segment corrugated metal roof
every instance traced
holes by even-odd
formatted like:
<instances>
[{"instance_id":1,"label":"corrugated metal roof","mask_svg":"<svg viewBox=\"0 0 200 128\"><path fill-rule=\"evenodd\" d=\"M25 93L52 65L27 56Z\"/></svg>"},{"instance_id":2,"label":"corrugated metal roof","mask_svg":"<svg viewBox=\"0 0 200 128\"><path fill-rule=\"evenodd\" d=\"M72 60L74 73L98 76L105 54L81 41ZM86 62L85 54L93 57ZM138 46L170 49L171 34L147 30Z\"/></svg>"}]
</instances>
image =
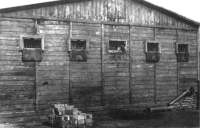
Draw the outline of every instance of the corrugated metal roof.
<instances>
[{"instance_id":1,"label":"corrugated metal roof","mask_svg":"<svg viewBox=\"0 0 200 128\"><path fill-rule=\"evenodd\" d=\"M0 9L0 13L6 13L11 12L24 10L33 9L44 7L52 6L57 5L68 3L83 1L91 1L89 0L58 0L54 1L48 2L33 4L29 5L19 6L15 7L7 8ZM164 8L151 3L144 0L133 0L151 8L153 8L161 12L177 18L179 20L181 20L191 24L199 26L200 24L200 23L185 17L174 12Z\"/></svg>"}]
</instances>

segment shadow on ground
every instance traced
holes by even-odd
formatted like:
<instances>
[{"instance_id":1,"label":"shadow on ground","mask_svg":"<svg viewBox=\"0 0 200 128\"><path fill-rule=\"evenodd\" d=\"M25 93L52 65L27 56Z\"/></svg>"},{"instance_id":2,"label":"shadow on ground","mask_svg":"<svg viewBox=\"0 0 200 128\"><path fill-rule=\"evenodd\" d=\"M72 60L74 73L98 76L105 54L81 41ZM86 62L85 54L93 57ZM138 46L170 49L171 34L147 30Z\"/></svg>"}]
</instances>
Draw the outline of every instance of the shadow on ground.
<instances>
[{"instance_id":1,"label":"shadow on ground","mask_svg":"<svg viewBox=\"0 0 200 128\"><path fill-rule=\"evenodd\" d=\"M164 112L148 113L150 112L139 113L135 111L112 110L111 110L105 115L95 115L94 118L94 126L91 128L198 128L200 127L199 122L200 118L199 117L200 112L198 111L170 111ZM42 116L37 114L31 113L26 113L16 116L11 115L4 117L0 117L0 127L7 128L51 128L51 124L47 123L48 119L47 116ZM55 127L53 128L57 128L59 127Z\"/></svg>"},{"instance_id":2,"label":"shadow on ground","mask_svg":"<svg viewBox=\"0 0 200 128\"><path fill-rule=\"evenodd\" d=\"M199 120L200 120L198 111L175 111L159 112L149 113L151 112L146 112L140 113L132 111L115 110L111 110L109 113L109 114L111 118L110 120L105 120L99 121L95 124L95 128L134 128L132 127L139 128L183 128L183 127L188 128L199 128Z\"/></svg>"},{"instance_id":3,"label":"shadow on ground","mask_svg":"<svg viewBox=\"0 0 200 128\"><path fill-rule=\"evenodd\" d=\"M127 120L143 120L154 119L158 119L164 116L163 113L164 112L149 113L151 112L139 112L127 110L111 110L109 111L109 115L112 119Z\"/></svg>"}]
</instances>

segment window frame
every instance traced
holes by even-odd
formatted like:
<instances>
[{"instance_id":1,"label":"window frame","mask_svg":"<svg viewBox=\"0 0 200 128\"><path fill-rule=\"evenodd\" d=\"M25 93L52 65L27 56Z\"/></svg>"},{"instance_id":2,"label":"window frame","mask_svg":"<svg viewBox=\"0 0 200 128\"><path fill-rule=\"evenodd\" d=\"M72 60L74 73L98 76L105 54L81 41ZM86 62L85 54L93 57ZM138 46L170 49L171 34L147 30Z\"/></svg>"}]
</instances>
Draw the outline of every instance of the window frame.
<instances>
[{"instance_id":1,"label":"window frame","mask_svg":"<svg viewBox=\"0 0 200 128\"><path fill-rule=\"evenodd\" d=\"M68 46L69 44L68 49L69 47L68 51L70 55L71 56L71 54L74 54L71 52L76 51L80 51L78 52L83 51L85 51L86 55L86 57L87 57L87 53L89 52L87 52L89 48L89 40L84 38L73 38L69 39L69 40L68 44L69 42ZM79 49L72 49L72 41L76 41L74 40L84 40L86 43L86 48L81 50ZM86 60L87 61L77 61L71 60L71 58L70 56L70 61L75 62L87 62L88 61L88 57Z\"/></svg>"},{"instance_id":2,"label":"window frame","mask_svg":"<svg viewBox=\"0 0 200 128\"><path fill-rule=\"evenodd\" d=\"M145 53L161 53L161 47L160 42L156 41L155 41L147 40L149 41L145 41ZM153 43L158 44L158 51L156 52L148 51L148 43Z\"/></svg>"},{"instance_id":3,"label":"window frame","mask_svg":"<svg viewBox=\"0 0 200 128\"><path fill-rule=\"evenodd\" d=\"M190 58L190 47L189 43L183 43L185 42L181 43L183 42L179 43L174 44L176 45L176 49L175 50L177 58L177 62L189 62ZM188 47L187 52L181 52L177 51L179 50L179 45L187 45L187 49ZM184 56L188 58L183 59L185 60L180 59L181 55L183 57Z\"/></svg>"},{"instance_id":4,"label":"window frame","mask_svg":"<svg viewBox=\"0 0 200 128\"><path fill-rule=\"evenodd\" d=\"M188 50L187 48L188 53L187 51L188 55L190 52L190 47L189 43L176 43L176 54L181 53L187 53L185 52L180 52L178 51L179 45L187 45L187 46Z\"/></svg>"},{"instance_id":5,"label":"window frame","mask_svg":"<svg viewBox=\"0 0 200 128\"><path fill-rule=\"evenodd\" d=\"M24 38L30 38L37 39L41 39L41 50L44 51L44 35L20 35L20 50L27 49L39 49L37 48L25 48L24 45Z\"/></svg>"},{"instance_id":6,"label":"window frame","mask_svg":"<svg viewBox=\"0 0 200 128\"><path fill-rule=\"evenodd\" d=\"M86 50L85 48L86 52L89 48L89 40L84 38L71 38L70 40L69 38L68 47L68 51L70 52L75 49L72 49L72 41L75 40L85 40L86 42ZM78 50L78 49L77 48L77 50Z\"/></svg>"},{"instance_id":7,"label":"window frame","mask_svg":"<svg viewBox=\"0 0 200 128\"><path fill-rule=\"evenodd\" d=\"M113 54L118 53L122 53L117 50L110 50L110 41L114 41L125 42L125 51L127 51L128 45L128 41L127 40L117 39L112 39L108 40L108 46L107 44L108 48L108 51L107 49L108 53Z\"/></svg>"},{"instance_id":8,"label":"window frame","mask_svg":"<svg viewBox=\"0 0 200 128\"><path fill-rule=\"evenodd\" d=\"M73 49L72 46L72 41L75 41L80 40L81 41L85 41L86 45L85 43L85 49L82 50L87 50L88 48L88 44L87 46L88 42L86 39L70 39L70 48L71 52L73 50L81 50L79 49Z\"/></svg>"}]
</instances>

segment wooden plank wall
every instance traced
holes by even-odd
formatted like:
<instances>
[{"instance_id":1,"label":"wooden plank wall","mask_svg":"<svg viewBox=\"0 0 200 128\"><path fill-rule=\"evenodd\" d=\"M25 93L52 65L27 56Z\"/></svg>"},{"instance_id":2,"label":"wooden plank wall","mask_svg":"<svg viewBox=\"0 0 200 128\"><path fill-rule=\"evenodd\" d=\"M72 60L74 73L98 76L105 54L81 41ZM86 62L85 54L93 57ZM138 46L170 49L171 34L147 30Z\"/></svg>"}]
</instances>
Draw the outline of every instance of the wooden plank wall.
<instances>
[{"instance_id":1,"label":"wooden plank wall","mask_svg":"<svg viewBox=\"0 0 200 128\"><path fill-rule=\"evenodd\" d=\"M197 91L198 89L197 98L197 108L199 111L200 107L200 27L199 25L198 32L198 50L197 48L198 54L197 52L198 56L198 80Z\"/></svg>"},{"instance_id":2,"label":"wooden plank wall","mask_svg":"<svg viewBox=\"0 0 200 128\"><path fill-rule=\"evenodd\" d=\"M177 83L178 79L177 74L177 60L175 51L176 35L176 30L168 29L156 29L156 33L155 31L156 37L156 41L157 39L160 43L161 47L161 58L159 63L157 64L156 65L156 90L157 94L156 96L156 100L158 104L166 104L177 96Z\"/></svg>"},{"instance_id":3,"label":"wooden plank wall","mask_svg":"<svg viewBox=\"0 0 200 128\"><path fill-rule=\"evenodd\" d=\"M189 87L192 86L196 88L197 87L197 69L198 65L197 60L198 62L197 55L197 32L195 31L189 31L179 30L178 33L178 42L188 43L189 45L190 57L189 62L185 63L180 63L180 84L181 86L179 91L181 91L185 90ZM196 70L194 70L195 68Z\"/></svg>"},{"instance_id":4,"label":"wooden plank wall","mask_svg":"<svg viewBox=\"0 0 200 128\"><path fill-rule=\"evenodd\" d=\"M22 59L22 54L19 50L19 42L20 38L19 38L21 34L33 34L34 22L31 20L21 19L15 20L17 19L0 19L0 101L1 99L0 106L0 111L9 111L13 110L28 111L33 110L33 106L35 97L34 89L35 85L35 64L33 63L23 63L21 57Z\"/></svg>"},{"instance_id":5,"label":"wooden plank wall","mask_svg":"<svg viewBox=\"0 0 200 128\"><path fill-rule=\"evenodd\" d=\"M197 70L196 72L197 66L197 60L195 60L197 53L196 49L197 45L196 41L196 32L178 30L178 35L175 29L152 28L140 27L132 27L131 32L131 46L132 68L132 86L131 84L133 103L138 103L142 105L149 104L147 105L156 104L165 104L167 103L179 94L190 87L197 87ZM160 43L161 47L161 54L160 61L156 65L152 64L145 63L144 42L147 40L156 40ZM190 48L190 61L185 63L177 63L175 51L175 42L182 43L188 43ZM184 36L179 33L185 32Z\"/></svg>"},{"instance_id":6,"label":"wooden plank wall","mask_svg":"<svg viewBox=\"0 0 200 128\"><path fill-rule=\"evenodd\" d=\"M39 108L40 109L45 109L45 107L50 107L47 105L50 105L54 103L70 103L68 102L69 96L69 57L67 52L68 48L68 43L67 43L69 32L69 23L60 22L52 21L44 21L39 23L38 30L39 34L45 35L45 45L42 62L37 64L37 100Z\"/></svg>"},{"instance_id":7,"label":"wooden plank wall","mask_svg":"<svg viewBox=\"0 0 200 128\"><path fill-rule=\"evenodd\" d=\"M175 97L185 89L191 86L196 86L195 80L197 80L197 56L196 52L197 42L196 31L170 29L146 27L126 26L119 26L105 25L101 28L101 24L72 23L72 34L71 39L87 39L87 52L88 58L87 62L73 62L69 61L68 44L70 24L65 22L57 21L39 21L38 32L45 35L45 49L42 62L36 64L36 69L33 63L23 63L21 59L21 53L19 50L19 38L21 34L35 34L34 20L18 19L12 19L2 18L0 21L0 63L1 67L0 87L1 111L12 109L13 110L33 110L34 103L37 103L39 109L44 109L53 103L71 103L83 108L98 106L102 105L102 100L107 105L132 105L145 106L159 104L165 104ZM147 40L153 40L155 39L160 42L161 48L161 57L160 62L155 65L145 62L144 43ZM175 42L186 42L190 44L190 62L177 64L175 53ZM108 53L108 41L111 39L118 39L128 41L128 49L125 55L119 56Z\"/></svg>"},{"instance_id":8,"label":"wooden plank wall","mask_svg":"<svg viewBox=\"0 0 200 128\"><path fill-rule=\"evenodd\" d=\"M124 104L124 105L129 103L129 50L127 49L126 53L122 55L120 54L113 54L108 52L109 48L109 40L122 40L127 42L127 47L128 49L129 45L129 27L127 26L119 26L105 25L104 28L104 37L103 41L104 45L103 50L104 48L103 57L103 65L104 73L103 71L104 79L104 91L105 97L104 95L105 104L110 105L120 105Z\"/></svg>"},{"instance_id":9,"label":"wooden plank wall","mask_svg":"<svg viewBox=\"0 0 200 128\"><path fill-rule=\"evenodd\" d=\"M72 2L67 2L64 4L57 4L45 7L36 7L32 9L27 9L19 11L4 13L1 14L1 16L14 17L28 17L32 18L33 17L37 18L42 17L52 18L69 19L83 20L92 21L106 21L104 22L115 21L121 23L128 23L140 25L169 26L188 28L194 28L193 26L189 24L179 20L175 17L170 16L170 14L164 13L159 10L143 4L139 2L132 0L97 0L81 1L81 0L77 2L70 1Z\"/></svg>"},{"instance_id":10,"label":"wooden plank wall","mask_svg":"<svg viewBox=\"0 0 200 128\"><path fill-rule=\"evenodd\" d=\"M199 54L198 59L199 60L198 67L198 80L200 80L200 27L199 25L198 32L198 36L197 34L198 38L198 48L197 52L198 50L198 56Z\"/></svg>"},{"instance_id":11,"label":"wooden plank wall","mask_svg":"<svg viewBox=\"0 0 200 128\"><path fill-rule=\"evenodd\" d=\"M131 71L132 77L132 83L131 87L132 91L132 102L133 104L142 105L149 104L149 105L154 103L154 71L153 64L150 64L146 63L146 61L144 49L145 44L144 44L146 40L154 40L154 30L153 28L139 27L132 27L131 30L131 49L132 69L132 73Z\"/></svg>"},{"instance_id":12,"label":"wooden plank wall","mask_svg":"<svg viewBox=\"0 0 200 128\"><path fill-rule=\"evenodd\" d=\"M71 39L77 39L86 40L87 54L87 62L70 62L70 87L72 103L79 107L85 108L88 107L100 106L101 104L101 96L102 90L101 79L101 25L95 24L90 24L72 23L72 35Z\"/></svg>"}]
</instances>

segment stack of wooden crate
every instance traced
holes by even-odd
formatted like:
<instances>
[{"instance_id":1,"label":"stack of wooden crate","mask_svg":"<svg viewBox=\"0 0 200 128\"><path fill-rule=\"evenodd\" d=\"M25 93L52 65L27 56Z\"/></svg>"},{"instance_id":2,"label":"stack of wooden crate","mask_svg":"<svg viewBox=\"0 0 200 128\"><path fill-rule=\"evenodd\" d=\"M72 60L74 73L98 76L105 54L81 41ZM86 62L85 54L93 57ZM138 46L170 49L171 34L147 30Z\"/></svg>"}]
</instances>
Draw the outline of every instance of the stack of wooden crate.
<instances>
[{"instance_id":1,"label":"stack of wooden crate","mask_svg":"<svg viewBox=\"0 0 200 128\"><path fill-rule=\"evenodd\" d=\"M49 120L53 127L54 126L62 128L73 128L82 127L86 128L87 127L91 127L93 124L93 119L92 114L87 114L82 112L76 108L72 105L64 104L54 104L51 109L51 115L49 116Z\"/></svg>"}]
</instances>

